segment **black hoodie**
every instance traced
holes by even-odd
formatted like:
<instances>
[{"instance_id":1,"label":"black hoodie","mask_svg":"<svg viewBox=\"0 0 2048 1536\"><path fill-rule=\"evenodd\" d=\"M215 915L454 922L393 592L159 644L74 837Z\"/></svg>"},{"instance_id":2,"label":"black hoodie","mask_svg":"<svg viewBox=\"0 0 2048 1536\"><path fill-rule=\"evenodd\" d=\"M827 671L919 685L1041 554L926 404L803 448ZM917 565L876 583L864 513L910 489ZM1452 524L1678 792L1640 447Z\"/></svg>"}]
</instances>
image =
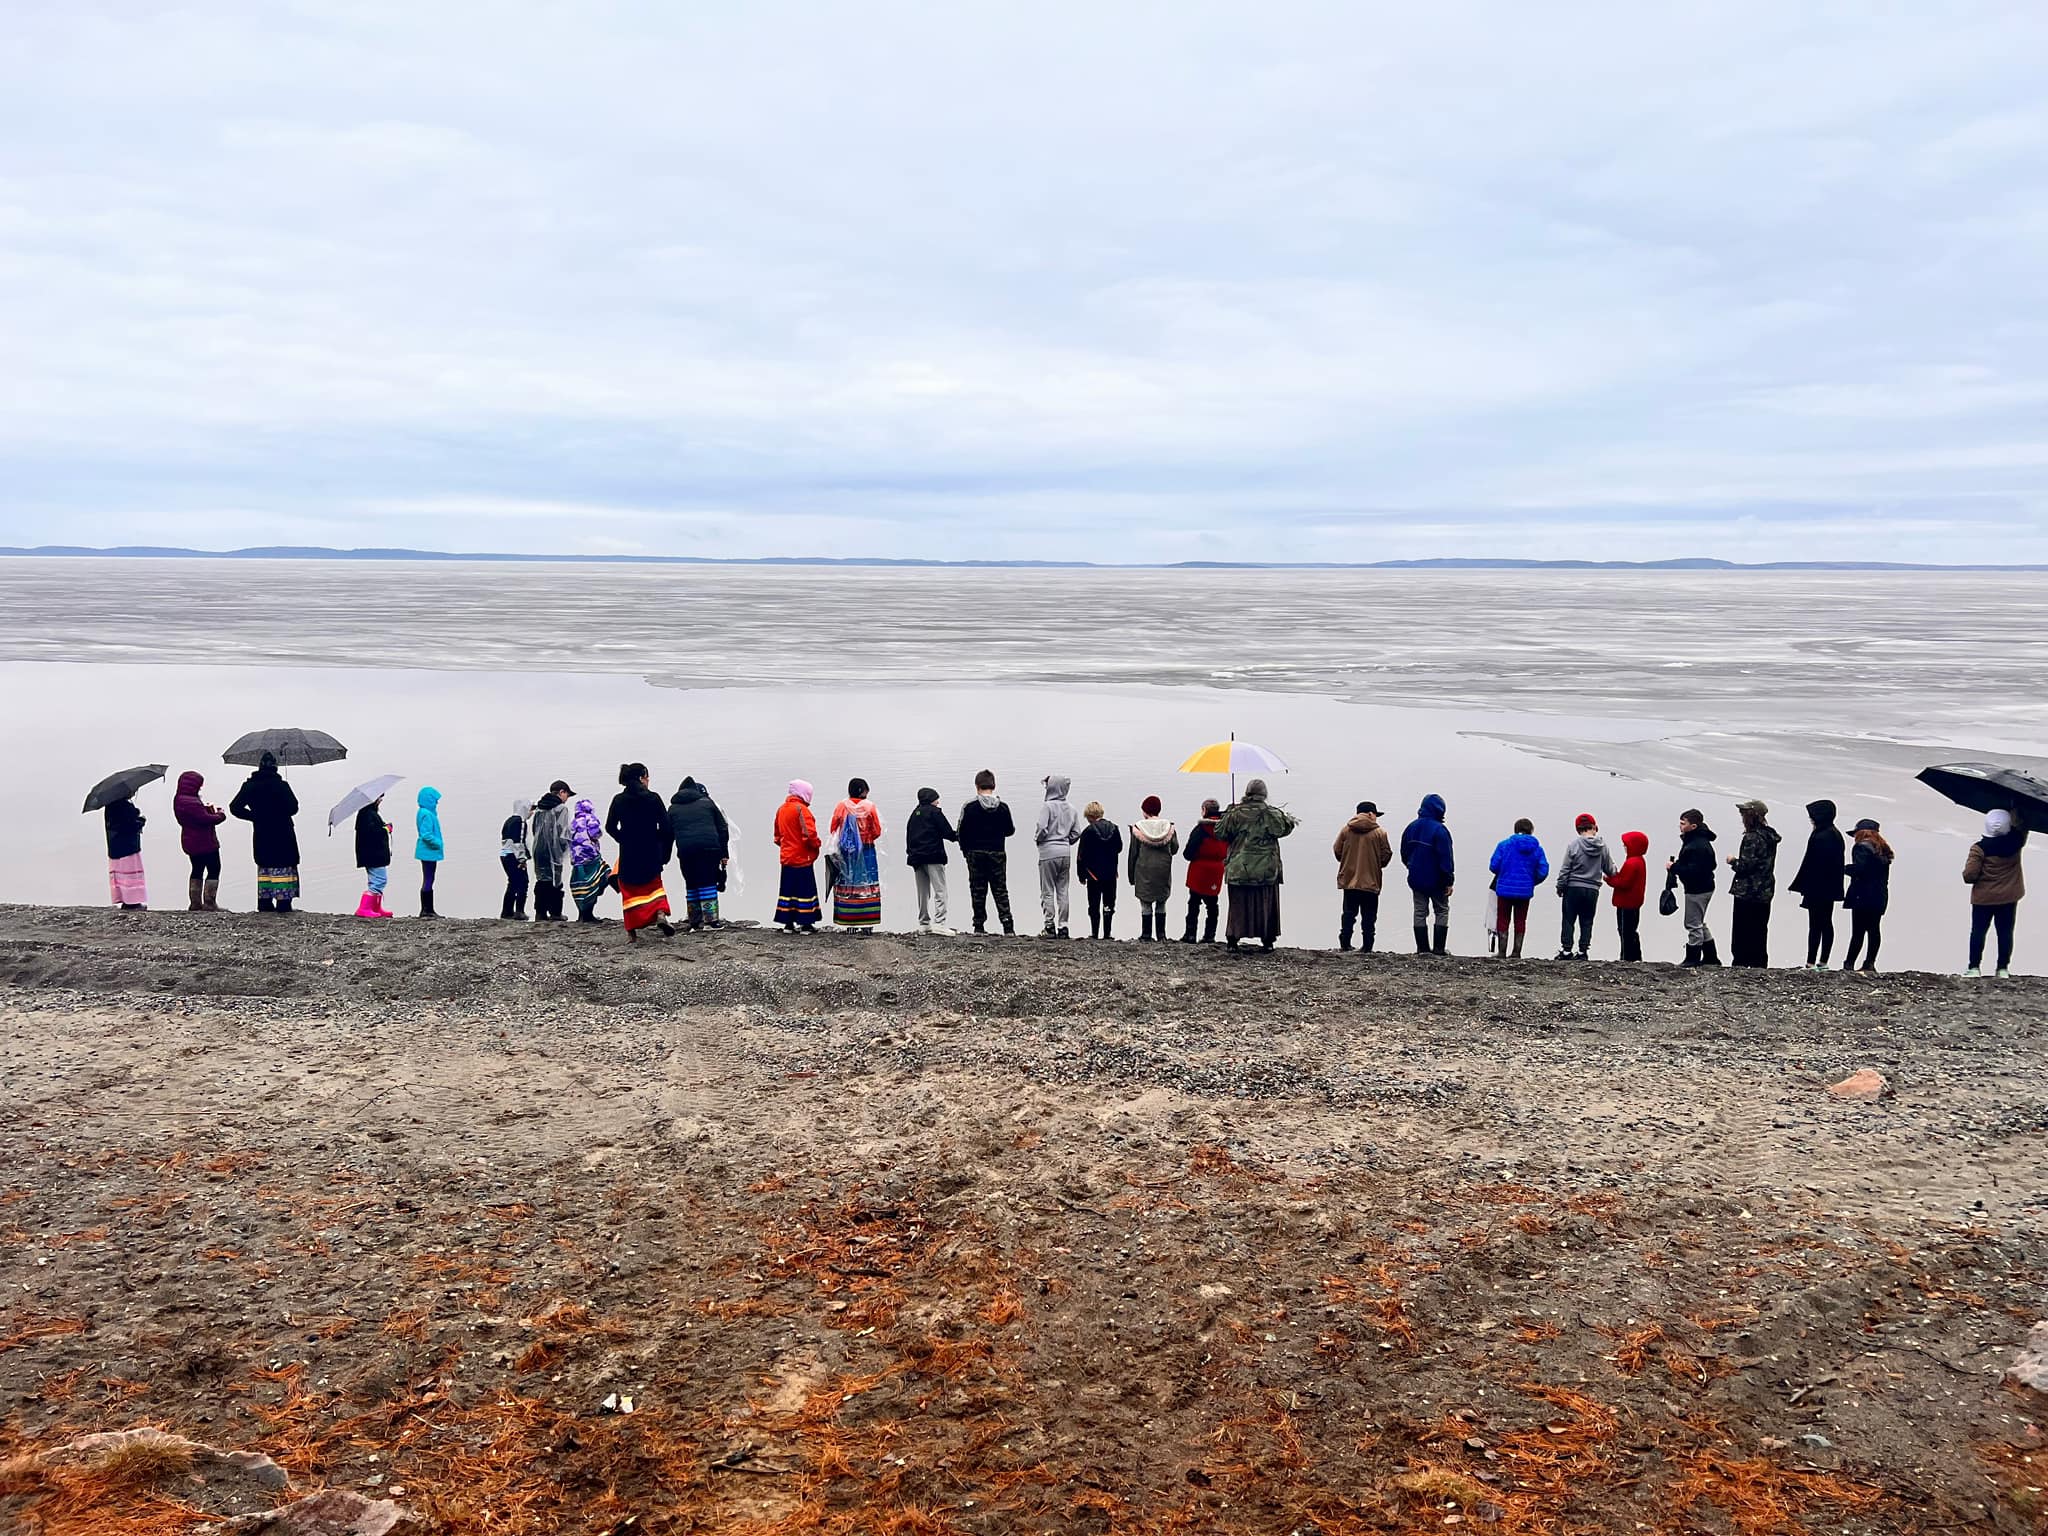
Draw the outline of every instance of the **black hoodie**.
<instances>
[{"instance_id":1,"label":"black hoodie","mask_svg":"<svg viewBox=\"0 0 2048 1536\"><path fill-rule=\"evenodd\" d=\"M1837 808L1833 801L1819 799L1805 807L1814 824L1802 862L1787 889L1800 895L1802 908L1827 909L1838 905L1844 898L1845 839L1836 824Z\"/></svg>"},{"instance_id":2,"label":"black hoodie","mask_svg":"<svg viewBox=\"0 0 2048 1536\"><path fill-rule=\"evenodd\" d=\"M1083 883L1096 882L1113 891L1117 887L1120 856L1124 845L1121 830L1105 816L1086 826L1080 835L1076 849L1077 874Z\"/></svg>"},{"instance_id":3,"label":"black hoodie","mask_svg":"<svg viewBox=\"0 0 2048 1536\"><path fill-rule=\"evenodd\" d=\"M392 863L390 833L379 804L366 807L358 812L354 825L356 865L363 869L386 868Z\"/></svg>"},{"instance_id":4,"label":"black hoodie","mask_svg":"<svg viewBox=\"0 0 2048 1536\"><path fill-rule=\"evenodd\" d=\"M948 864L948 857L945 845L948 841L959 842L960 838L945 813L937 803L937 792L929 789L919 790L919 803L909 815L905 843L907 864L912 868Z\"/></svg>"},{"instance_id":5,"label":"black hoodie","mask_svg":"<svg viewBox=\"0 0 2048 1536\"><path fill-rule=\"evenodd\" d=\"M1680 851L1676 858L1671 874L1688 894L1712 893L1716 886L1716 861L1712 845L1716 839L1715 833L1704 825L1682 835Z\"/></svg>"}]
</instances>

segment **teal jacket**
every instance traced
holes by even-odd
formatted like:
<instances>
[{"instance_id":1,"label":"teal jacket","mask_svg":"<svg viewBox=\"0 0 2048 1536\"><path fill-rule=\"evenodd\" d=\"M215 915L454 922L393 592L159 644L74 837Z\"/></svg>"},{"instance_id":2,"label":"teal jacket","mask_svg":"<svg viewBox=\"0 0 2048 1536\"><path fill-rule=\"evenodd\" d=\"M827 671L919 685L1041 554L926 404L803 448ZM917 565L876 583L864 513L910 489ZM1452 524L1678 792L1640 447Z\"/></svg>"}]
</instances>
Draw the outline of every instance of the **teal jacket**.
<instances>
[{"instance_id":1,"label":"teal jacket","mask_svg":"<svg viewBox=\"0 0 2048 1536\"><path fill-rule=\"evenodd\" d=\"M437 808L442 795L435 787L427 786L419 791L416 824L418 834L414 857L421 862L441 862L445 853L443 834Z\"/></svg>"}]
</instances>

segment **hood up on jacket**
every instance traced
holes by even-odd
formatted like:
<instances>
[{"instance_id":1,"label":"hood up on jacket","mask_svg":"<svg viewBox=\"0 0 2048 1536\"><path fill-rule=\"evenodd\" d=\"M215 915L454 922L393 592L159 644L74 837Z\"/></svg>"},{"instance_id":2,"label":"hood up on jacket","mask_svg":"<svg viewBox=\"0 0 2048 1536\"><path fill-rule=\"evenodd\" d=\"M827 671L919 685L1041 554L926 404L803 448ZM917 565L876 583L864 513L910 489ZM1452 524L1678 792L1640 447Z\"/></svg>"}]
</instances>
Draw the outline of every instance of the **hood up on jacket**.
<instances>
[{"instance_id":1,"label":"hood up on jacket","mask_svg":"<svg viewBox=\"0 0 2048 1536\"><path fill-rule=\"evenodd\" d=\"M1622 834L1622 845L1626 853L1631 857L1642 858L1647 855L1650 844L1648 836L1640 831L1627 831Z\"/></svg>"},{"instance_id":2,"label":"hood up on jacket","mask_svg":"<svg viewBox=\"0 0 2048 1536\"><path fill-rule=\"evenodd\" d=\"M707 792L692 776L686 776L672 797L670 803L677 806L693 804L706 796Z\"/></svg>"},{"instance_id":3,"label":"hood up on jacket","mask_svg":"<svg viewBox=\"0 0 2048 1536\"><path fill-rule=\"evenodd\" d=\"M1044 782L1046 801L1065 801L1068 795L1071 781L1068 776L1054 774L1047 776Z\"/></svg>"},{"instance_id":4,"label":"hood up on jacket","mask_svg":"<svg viewBox=\"0 0 2048 1536\"><path fill-rule=\"evenodd\" d=\"M1421 802L1417 813L1420 818L1441 822L1446 819L1447 803L1441 795L1430 792Z\"/></svg>"},{"instance_id":5,"label":"hood up on jacket","mask_svg":"<svg viewBox=\"0 0 2048 1536\"><path fill-rule=\"evenodd\" d=\"M1824 798L1807 804L1805 808L1810 820L1818 827L1831 827L1835 825L1838 814L1838 808L1835 802Z\"/></svg>"},{"instance_id":6,"label":"hood up on jacket","mask_svg":"<svg viewBox=\"0 0 2048 1536\"><path fill-rule=\"evenodd\" d=\"M425 786L418 792L417 803L420 809L433 812L437 807L442 797L441 792L433 786Z\"/></svg>"},{"instance_id":7,"label":"hood up on jacket","mask_svg":"<svg viewBox=\"0 0 2048 1536\"><path fill-rule=\"evenodd\" d=\"M176 794L180 796L195 796L204 785L204 777L197 770L186 770L180 776L177 782Z\"/></svg>"}]
</instances>

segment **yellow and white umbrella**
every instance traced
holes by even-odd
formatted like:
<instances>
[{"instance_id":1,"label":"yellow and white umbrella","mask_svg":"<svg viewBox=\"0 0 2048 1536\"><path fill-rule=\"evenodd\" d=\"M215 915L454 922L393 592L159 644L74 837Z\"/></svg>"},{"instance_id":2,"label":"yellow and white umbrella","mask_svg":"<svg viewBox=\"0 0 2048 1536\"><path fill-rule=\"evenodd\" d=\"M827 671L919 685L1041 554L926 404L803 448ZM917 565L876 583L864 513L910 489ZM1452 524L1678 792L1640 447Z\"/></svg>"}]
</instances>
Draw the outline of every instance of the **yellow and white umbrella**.
<instances>
[{"instance_id":1,"label":"yellow and white umbrella","mask_svg":"<svg viewBox=\"0 0 2048 1536\"><path fill-rule=\"evenodd\" d=\"M1231 797L1235 801L1235 777L1239 774L1288 773L1288 765L1274 752L1256 744L1239 740L1233 735L1229 740L1209 744L1197 750L1180 765L1179 773L1229 774L1231 778Z\"/></svg>"}]
</instances>

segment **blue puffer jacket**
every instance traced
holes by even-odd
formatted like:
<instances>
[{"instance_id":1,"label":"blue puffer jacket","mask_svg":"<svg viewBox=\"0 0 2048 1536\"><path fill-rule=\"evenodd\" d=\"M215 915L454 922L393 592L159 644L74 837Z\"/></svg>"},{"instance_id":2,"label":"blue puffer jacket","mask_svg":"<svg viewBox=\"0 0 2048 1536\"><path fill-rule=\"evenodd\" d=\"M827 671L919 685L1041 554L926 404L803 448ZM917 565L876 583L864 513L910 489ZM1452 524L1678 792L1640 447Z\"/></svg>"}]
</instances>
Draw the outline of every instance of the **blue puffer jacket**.
<instances>
[{"instance_id":1,"label":"blue puffer jacket","mask_svg":"<svg viewBox=\"0 0 2048 1536\"><path fill-rule=\"evenodd\" d=\"M1531 834L1514 833L1496 846L1490 861L1490 871L1496 877L1495 890L1498 897L1505 900L1529 899L1550 874L1548 860L1538 840Z\"/></svg>"},{"instance_id":2,"label":"blue puffer jacket","mask_svg":"<svg viewBox=\"0 0 2048 1536\"><path fill-rule=\"evenodd\" d=\"M1446 803L1442 797L1433 793L1422 799L1418 815L1404 831L1401 842L1401 858L1407 870L1407 883L1412 890L1434 894L1452 886L1454 879L1453 846L1452 837L1445 823Z\"/></svg>"},{"instance_id":3,"label":"blue puffer jacket","mask_svg":"<svg viewBox=\"0 0 2048 1536\"><path fill-rule=\"evenodd\" d=\"M416 820L417 835L415 857L420 862L441 862L445 850L441 825L437 809L441 796L437 788L429 786L419 790Z\"/></svg>"}]
</instances>

